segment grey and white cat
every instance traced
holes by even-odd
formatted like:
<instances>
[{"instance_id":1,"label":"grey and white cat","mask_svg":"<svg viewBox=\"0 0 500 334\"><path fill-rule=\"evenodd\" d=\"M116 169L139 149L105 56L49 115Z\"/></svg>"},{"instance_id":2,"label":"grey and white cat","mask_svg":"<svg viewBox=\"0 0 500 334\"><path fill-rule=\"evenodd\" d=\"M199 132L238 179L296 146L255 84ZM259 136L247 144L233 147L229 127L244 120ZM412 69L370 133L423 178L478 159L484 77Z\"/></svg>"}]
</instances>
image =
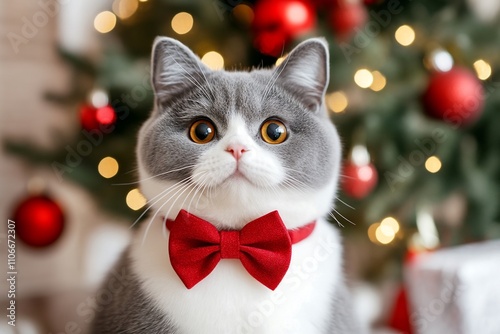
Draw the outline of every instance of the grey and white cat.
<instances>
[{"instance_id":1,"label":"grey and white cat","mask_svg":"<svg viewBox=\"0 0 500 334\"><path fill-rule=\"evenodd\" d=\"M185 333L189 334L282 333L358 333L342 273L341 242L338 231L323 218L331 211L339 176L341 148L337 133L327 114L323 100L329 79L329 53L324 39L310 39L297 46L277 68L238 72L214 71L209 69L184 45L173 39L161 37L154 41L152 60L152 81L156 96L154 112L140 131L137 151L142 191L148 199L154 213L136 233L134 240L102 287L109 293L98 309L91 333ZM315 229L309 237L293 245L290 266L279 286L273 291L251 277L238 260L221 260L208 276L191 289L187 289L173 269L169 259L169 232L163 219L175 219L181 209L207 220L220 230L241 228L251 221L277 209L288 230L317 221Z\"/></svg>"}]
</instances>

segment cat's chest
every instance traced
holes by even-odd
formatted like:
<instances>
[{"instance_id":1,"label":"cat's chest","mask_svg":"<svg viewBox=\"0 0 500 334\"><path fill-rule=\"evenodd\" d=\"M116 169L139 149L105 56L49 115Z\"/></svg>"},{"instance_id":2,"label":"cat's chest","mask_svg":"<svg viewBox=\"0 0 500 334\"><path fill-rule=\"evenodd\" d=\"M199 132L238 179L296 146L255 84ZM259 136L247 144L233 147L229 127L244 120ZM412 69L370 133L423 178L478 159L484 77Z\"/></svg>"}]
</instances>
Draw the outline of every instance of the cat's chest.
<instances>
[{"instance_id":1,"label":"cat's chest","mask_svg":"<svg viewBox=\"0 0 500 334\"><path fill-rule=\"evenodd\" d=\"M276 290L271 291L249 275L237 259L222 259L214 270L204 279L190 290L186 288L171 267L168 252L168 241L163 234L159 224L153 226L142 243L144 228L139 230L131 252L133 269L142 282L142 287L159 309L176 324L181 333L318 333L318 329L327 324L334 289L341 276L340 265L340 242L337 232L324 221L319 221L312 236L292 247L292 258L289 270Z\"/></svg>"}]
</instances>

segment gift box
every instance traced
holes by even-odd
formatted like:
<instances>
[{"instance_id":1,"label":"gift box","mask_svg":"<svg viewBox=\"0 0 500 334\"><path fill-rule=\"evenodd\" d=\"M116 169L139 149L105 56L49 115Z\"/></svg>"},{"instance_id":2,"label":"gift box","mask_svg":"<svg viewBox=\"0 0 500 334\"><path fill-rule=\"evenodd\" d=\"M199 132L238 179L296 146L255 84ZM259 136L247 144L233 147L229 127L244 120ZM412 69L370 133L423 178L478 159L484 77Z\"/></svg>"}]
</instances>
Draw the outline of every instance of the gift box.
<instances>
[{"instance_id":1,"label":"gift box","mask_svg":"<svg viewBox=\"0 0 500 334\"><path fill-rule=\"evenodd\" d=\"M431 253L422 254L413 259L405 268L405 278L409 299L409 318L415 333L422 334L440 334L444 333L465 334L500 334L500 241L490 241L436 251Z\"/></svg>"}]
</instances>

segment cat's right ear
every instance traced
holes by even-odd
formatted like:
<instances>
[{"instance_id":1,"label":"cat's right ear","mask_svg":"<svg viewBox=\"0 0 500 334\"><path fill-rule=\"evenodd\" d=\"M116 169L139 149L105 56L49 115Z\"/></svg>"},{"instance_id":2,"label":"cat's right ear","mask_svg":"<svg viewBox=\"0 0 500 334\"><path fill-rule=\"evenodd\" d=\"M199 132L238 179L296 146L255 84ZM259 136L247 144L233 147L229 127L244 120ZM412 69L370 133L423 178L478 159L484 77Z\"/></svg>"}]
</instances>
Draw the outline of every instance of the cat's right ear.
<instances>
[{"instance_id":1,"label":"cat's right ear","mask_svg":"<svg viewBox=\"0 0 500 334\"><path fill-rule=\"evenodd\" d=\"M174 39L166 37L158 37L154 40L152 55L152 83L158 103L166 103L179 94L191 88L204 82L205 74L210 71L190 49L178 41Z\"/></svg>"}]
</instances>

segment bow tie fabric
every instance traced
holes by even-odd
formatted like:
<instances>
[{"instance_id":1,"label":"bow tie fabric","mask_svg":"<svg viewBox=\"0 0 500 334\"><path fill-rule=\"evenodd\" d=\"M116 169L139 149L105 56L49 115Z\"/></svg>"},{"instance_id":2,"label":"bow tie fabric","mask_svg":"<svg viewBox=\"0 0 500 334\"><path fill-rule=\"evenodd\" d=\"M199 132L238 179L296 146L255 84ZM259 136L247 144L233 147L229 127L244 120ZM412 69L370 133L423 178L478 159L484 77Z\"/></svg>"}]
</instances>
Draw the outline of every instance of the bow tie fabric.
<instances>
[{"instance_id":1,"label":"bow tie fabric","mask_svg":"<svg viewBox=\"0 0 500 334\"><path fill-rule=\"evenodd\" d=\"M291 257L291 246L309 236L315 227L315 221L296 230L287 230L277 211L269 213L247 224L240 230L219 231L210 223L181 209L175 220L167 220L166 225L170 232L169 241L169 254L172 267L186 287L190 289L210 274L214 269L221 259L239 259L244 267L251 276L273 291L279 284L289 268Z\"/></svg>"}]
</instances>

